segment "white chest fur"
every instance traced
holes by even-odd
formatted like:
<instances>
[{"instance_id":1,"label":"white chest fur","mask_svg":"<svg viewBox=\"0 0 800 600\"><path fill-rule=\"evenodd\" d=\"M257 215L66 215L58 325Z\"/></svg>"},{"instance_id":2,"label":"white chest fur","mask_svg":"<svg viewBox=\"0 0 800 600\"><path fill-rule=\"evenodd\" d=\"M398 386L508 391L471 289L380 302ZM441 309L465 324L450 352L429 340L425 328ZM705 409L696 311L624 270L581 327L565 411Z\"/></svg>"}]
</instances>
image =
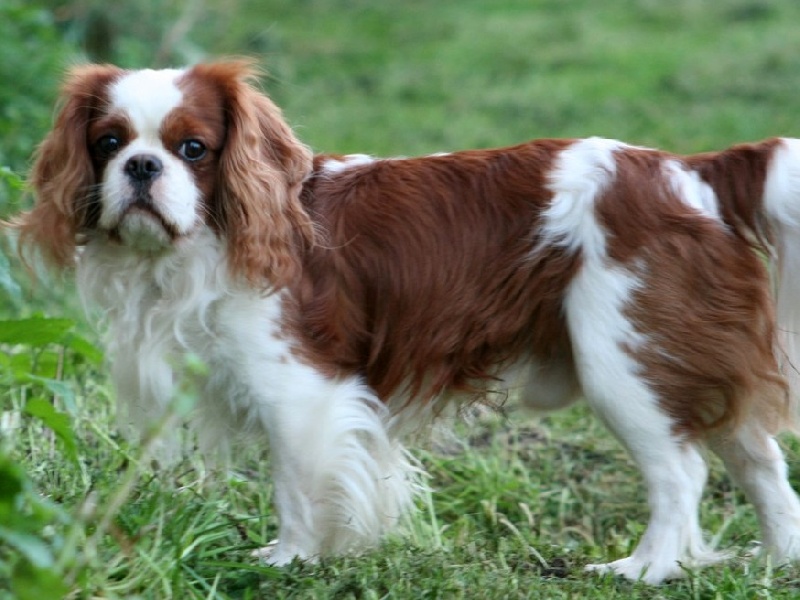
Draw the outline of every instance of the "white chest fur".
<instances>
[{"instance_id":1,"label":"white chest fur","mask_svg":"<svg viewBox=\"0 0 800 600\"><path fill-rule=\"evenodd\" d=\"M287 341L280 338L281 303L279 295L257 292L234 282L229 275L222 245L209 230L185 241L167 256L143 256L123 247L99 241L88 244L79 260L78 275L79 290L89 311L99 307L107 331L106 348L112 363L112 374L120 401L122 421L141 431L161 416L172 395L181 353L195 353L208 366L208 380L198 413L205 424L225 422L227 427L198 427L206 444L214 445L225 429L263 422L258 413L263 403L280 393L281 372L294 365ZM253 393L252 386L259 387L258 394Z\"/></svg>"}]
</instances>

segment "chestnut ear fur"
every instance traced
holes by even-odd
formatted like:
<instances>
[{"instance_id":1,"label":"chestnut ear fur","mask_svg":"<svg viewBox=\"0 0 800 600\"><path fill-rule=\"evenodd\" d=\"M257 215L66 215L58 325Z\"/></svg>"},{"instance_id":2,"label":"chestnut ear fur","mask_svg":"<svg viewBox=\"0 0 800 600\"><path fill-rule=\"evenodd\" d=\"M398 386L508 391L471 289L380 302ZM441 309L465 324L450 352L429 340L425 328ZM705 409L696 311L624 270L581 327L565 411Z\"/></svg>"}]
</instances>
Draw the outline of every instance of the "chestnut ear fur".
<instances>
[{"instance_id":1,"label":"chestnut ear fur","mask_svg":"<svg viewBox=\"0 0 800 600\"><path fill-rule=\"evenodd\" d=\"M213 210L227 242L231 269L253 284L280 287L289 283L299 274L300 251L313 243L313 225L301 204L299 195L304 179L310 174L312 167L312 152L299 141L283 119L281 111L271 100L251 85L257 74L251 61L241 60L194 66L190 75L214 81L219 87L226 101L227 136L221 156Z\"/></svg>"},{"instance_id":2,"label":"chestnut ear fur","mask_svg":"<svg viewBox=\"0 0 800 600\"><path fill-rule=\"evenodd\" d=\"M122 69L107 65L86 65L73 68L67 76L61 95L62 106L52 130L37 149L29 181L36 196L35 207L11 221L10 225L20 231L20 249L22 253L30 248L38 248L48 263L57 267L67 267L73 264L80 231L85 225L90 213L93 187L96 183L86 137L89 122L102 101L102 92L111 81L122 73Z\"/></svg>"}]
</instances>

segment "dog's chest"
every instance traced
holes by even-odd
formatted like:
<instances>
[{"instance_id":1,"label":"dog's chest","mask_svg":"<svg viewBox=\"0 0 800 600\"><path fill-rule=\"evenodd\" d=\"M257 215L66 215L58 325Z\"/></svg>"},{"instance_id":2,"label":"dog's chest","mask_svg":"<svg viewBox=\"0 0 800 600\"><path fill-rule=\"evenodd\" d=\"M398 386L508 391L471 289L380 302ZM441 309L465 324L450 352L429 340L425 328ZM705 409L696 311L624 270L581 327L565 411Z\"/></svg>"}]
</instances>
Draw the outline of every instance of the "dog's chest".
<instances>
[{"instance_id":1,"label":"dog's chest","mask_svg":"<svg viewBox=\"0 0 800 600\"><path fill-rule=\"evenodd\" d=\"M234 369L245 368L252 363L264 364L285 361L290 351L289 343L282 334L280 299L277 295L263 296L252 293L240 293L226 296L211 304L203 314L198 313L193 322L187 323L186 328L189 333L185 341L175 338L182 349L197 353L211 365Z\"/></svg>"}]
</instances>

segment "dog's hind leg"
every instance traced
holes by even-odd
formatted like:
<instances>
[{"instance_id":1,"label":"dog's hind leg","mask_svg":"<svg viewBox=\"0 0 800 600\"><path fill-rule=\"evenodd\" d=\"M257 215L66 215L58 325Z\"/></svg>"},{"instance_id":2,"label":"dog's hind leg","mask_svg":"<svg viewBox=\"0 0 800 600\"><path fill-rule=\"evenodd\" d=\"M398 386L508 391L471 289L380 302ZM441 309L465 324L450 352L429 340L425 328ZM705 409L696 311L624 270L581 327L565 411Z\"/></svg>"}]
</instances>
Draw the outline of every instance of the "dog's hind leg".
<instances>
[{"instance_id":1,"label":"dog's hind leg","mask_svg":"<svg viewBox=\"0 0 800 600\"><path fill-rule=\"evenodd\" d=\"M631 556L607 564L589 565L588 570L614 573L635 580L639 579L652 584L684 575L682 566L698 566L715 562L722 558L706 548L698 518L698 509L707 473L706 465L696 445L673 434L671 419L658 407L657 399L626 361L627 357L620 349L616 358L618 364L612 367L610 362L601 365L599 357L590 359L581 369L587 399L595 411L627 448L641 471L647 485L650 516L646 530Z\"/></svg>"},{"instance_id":2,"label":"dog's hind leg","mask_svg":"<svg viewBox=\"0 0 800 600\"><path fill-rule=\"evenodd\" d=\"M631 556L606 564L589 566L589 570L613 573L654 584L683 574L682 565L708 564L721 558L706 548L699 523L698 508L707 472L706 466L697 446L675 432L674 421L664 410L659 397L642 374L642 368L634 359L631 351L644 341L624 312L638 283L636 278L622 268L598 264L587 266L574 282L567 298L566 311L578 374L585 396L593 409L627 448L643 474L648 490L648 501L651 514L646 530Z\"/></svg>"},{"instance_id":3,"label":"dog's hind leg","mask_svg":"<svg viewBox=\"0 0 800 600\"><path fill-rule=\"evenodd\" d=\"M643 475L647 486L650 517L646 530L631 556L605 564L588 565L587 569L599 572L609 572L653 584L684 575L683 567L701 566L715 562L726 557L709 550L704 541L698 518L698 508L707 474L707 469L703 458L695 445L678 439L670 432L669 421L658 410L627 405L618 401L616 406L594 394L591 401L595 409L630 451ZM633 420L630 413L636 413L638 418Z\"/></svg>"},{"instance_id":4,"label":"dog's hind leg","mask_svg":"<svg viewBox=\"0 0 800 600\"><path fill-rule=\"evenodd\" d=\"M800 501L787 480L787 467L781 450L775 439L756 424L747 423L731 434L717 436L709 443L712 450L720 456L736 484L742 488L755 509L761 526L763 538L762 542L764 550L778 563L800 559Z\"/></svg>"}]
</instances>

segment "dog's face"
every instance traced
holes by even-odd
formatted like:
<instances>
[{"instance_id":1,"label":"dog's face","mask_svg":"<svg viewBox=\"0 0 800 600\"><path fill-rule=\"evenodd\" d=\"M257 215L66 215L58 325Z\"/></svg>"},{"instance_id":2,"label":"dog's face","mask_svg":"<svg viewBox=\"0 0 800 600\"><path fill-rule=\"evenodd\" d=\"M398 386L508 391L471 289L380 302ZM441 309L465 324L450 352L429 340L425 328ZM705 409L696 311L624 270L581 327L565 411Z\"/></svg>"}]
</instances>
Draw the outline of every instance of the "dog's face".
<instances>
[{"instance_id":1,"label":"dog's face","mask_svg":"<svg viewBox=\"0 0 800 600\"><path fill-rule=\"evenodd\" d=\"M210 228L226 241L232 268L249 279L281 284L298 244L306 242L312 233L297 196L303 180L311 170L311 154L295 137L272 102L248 83L254 75L246 61L205 64L187 69L126 71L110 66L86 66L73 70L64 86L64 104L54 128L39 149L32 176L38 204L18 222L24 241L32 241L55 265L69 265L74 258L75 245L100 240L122 245L137 253L150 255L168 252L200 228Z\"/></svg>"},{"instance_id":2,"label":"dog's face","mask_svg":"<svg viewBox=\"0 0 800 600\"><path fill-rule=\"evenodd\" d=\"M180 70L139 71L122 75L104 88L104 99L90 119L86 139L97 186L89 200L94 206L97 230L138 251L157 252L165 249L203 224L213 224L215 207L213 200L219 161L226 134L224 104L219 90L207 81L193 79Z\"/></svg>"}]
</instances>

